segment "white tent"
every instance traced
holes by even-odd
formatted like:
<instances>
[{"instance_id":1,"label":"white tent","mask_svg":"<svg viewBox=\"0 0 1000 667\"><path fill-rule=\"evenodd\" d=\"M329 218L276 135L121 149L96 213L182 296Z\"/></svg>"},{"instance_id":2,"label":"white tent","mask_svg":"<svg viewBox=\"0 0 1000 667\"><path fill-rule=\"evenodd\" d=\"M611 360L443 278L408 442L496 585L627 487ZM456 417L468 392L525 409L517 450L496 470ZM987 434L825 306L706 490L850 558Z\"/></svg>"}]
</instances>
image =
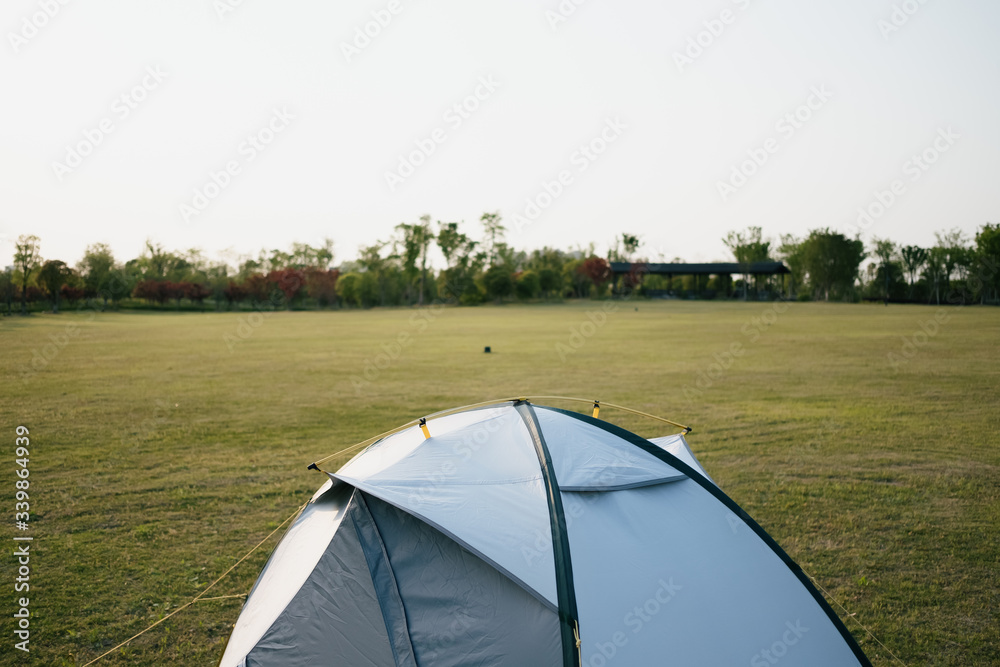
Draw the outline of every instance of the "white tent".
<instances>
[{"instance_id":1,"label":"white tent","mask_svg":"<svg viewBox=\"0 0 1000 667\"><path fill-rule=\"evenodd\" d=\"M516 400L454 413L399 431L372 444L339 470L317 492L274 551L247 600L221 660L220 667L555 665L600 667L608 665L804 666L815 667L870 664L847 630L797 566L768 535L710 480L680 434L650 441L596 418Z\"/></svg>"}]
</instances>

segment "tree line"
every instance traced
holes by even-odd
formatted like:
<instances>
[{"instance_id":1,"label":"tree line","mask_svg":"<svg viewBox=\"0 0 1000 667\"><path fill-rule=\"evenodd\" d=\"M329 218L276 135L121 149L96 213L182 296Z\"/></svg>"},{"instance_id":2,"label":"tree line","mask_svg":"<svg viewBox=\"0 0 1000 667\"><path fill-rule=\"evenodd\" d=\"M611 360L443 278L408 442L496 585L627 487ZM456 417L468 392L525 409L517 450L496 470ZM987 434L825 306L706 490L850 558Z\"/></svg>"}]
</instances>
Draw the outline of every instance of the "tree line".
<instances>
[{"instance_id":1,"label":"tree line","mask_svg":"<svg viewBox=\"0 0 1000 667\"><path fill-rule=\"evenodd\" d=\"M723 241L743 271L741 276L671 276L648 274L640 236L624 233L616 237L606 257L596 254L594 245L569 251L545 247L527 252L509 246L500 212L486 212L480 218L482 240L476 241L456 222L432 222L429 215L396 226L390 238L359 249L357 258L334 267L333 241L326 240L317 247L295 242L289 250L264 250L236 262L210 261L198 248L176 253L148 240L141 255L121 263L105 243L91 244L74 268L59 259L43 259L38 237L23 235L15 242L15 264L0 274L0 296L9 315L17 305L21 313L49 308L57 313L63 304L96 308L248 309L262 306L286 308L329 308L413 305L442 302L470 305L494 301L608 297L622 294L687 298L867 300L931 303L997 303L1000 256L1000 225L985 224L970 240L957 230L938 233L934 247L900 246L886 239L874 239L870 246L828 229L815 229L803 238L783 234L777 242L765 237L760 226L729 232ZM790 270L789 276L751 276L752 263L781 260ZM428 256L434 246L444 258L445 268L432 269ZM615 277L610 262L630 262L631 271Z\"/></svg>"}]
</instances>

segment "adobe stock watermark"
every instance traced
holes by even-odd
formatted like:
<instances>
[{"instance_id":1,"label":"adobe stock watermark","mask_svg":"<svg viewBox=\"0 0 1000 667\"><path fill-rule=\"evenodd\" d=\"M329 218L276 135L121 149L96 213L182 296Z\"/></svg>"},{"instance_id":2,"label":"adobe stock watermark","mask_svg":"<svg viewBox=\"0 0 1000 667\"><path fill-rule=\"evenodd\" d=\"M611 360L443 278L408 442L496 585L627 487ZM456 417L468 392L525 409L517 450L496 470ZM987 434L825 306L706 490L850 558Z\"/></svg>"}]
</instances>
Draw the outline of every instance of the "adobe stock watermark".
<instances>
[{"instance_id":1,"label":"adobe stock watermark","mask_svg":"<svg viewBox=\"0 0 1000 667\"><path fill-rule=\"evenodd\" d=\"M169 75L161 69L159 65L147 66L141 80L116 97L110 107L110 113L97 122L95 126L82 129L83 139L67 145L61 162L57 160L52 163L53 172L60 182L82 165L85 159L89 156L118 128L120 123L124 121L148 99L151 93L159 88Z\"/></svg>"},{"instance_id":2,"label":"adobe stock watermark","mask_svg":"<svg viewBox=\"0 0 1000 667\"><path fill-rule=\"evenodd\" d=\"M781 138L770 137L759 147L750 148L746 151L748 158L732 166L729 178L725 181L719 180L716 184L717 191L724 203L741 188L747 184L750 178L758 172L780 148L783 142L791 140L834 95L823 85L811 87L809 94L804 103L779 118L774 126Z\"/></svg>"},{"instance_id":3,"label":"adobe stock watermark","mask_svg":"<svg viewBox=\"0 0 1000 667\"><path fill-rule=\"evenodd\" d=\"M40 372L47 368L71 342L77 338L81 332L79 324L74 321L69 321L59 333L49 335L46 341L31 350L31 358L28 364L22 366L19 373L22 384L26 384ZM95 315L91 314L90 320L94 319Z\"/></svg>"},{"instance_id":4,"label":"adobe stock watermark","mask_svg":"<svg viewBox=\"0 0 1000 667\"><path fill-rule=\"evenodd\" d=\"M243 169L259 157L291 124L296 118L286 107L272 109L272 114L262 127L249 135L239 144L236 156L226 161L219 170L211 170L202 185L194 188L191 199L178 205L179 214L185 224L191 224L192 219L202 214L232 183L235 177L242 173Z\"/></svg>"},{"instance_id":5,"label":"adobe stock watermark","mask_svg":"<svg viewBox=\"0 0 1000 667\"><path fill-rule=\"evenodd\" d=\"M512 215L512 223L518 232L536 221L576 180L573 169L560 169L551 180L543 180L535 194L526 198L524 208ZM576 174L582 174L608 150L609 146L617 141L629 125L617 117L606 119L600 132L588 141L579 145L569 158L570 166L575 168Z\"/></svg>"},{"instance_id":6,"label":"adobe stock watermark","mask_svg":"<svg viewBox=\"0 0 1000 667\"><path fill-rule=\"evenodd\" d=\"M401 0L389 0L384 7L370 12L371 19L355 27L351 41L341 41L339 46L342 54L348 64L372 44L403 10L405 6Z\"/></svg>"},{"instance_id":7,"label":"adobe stock watermark","mask_svg":"<svg viewBox=\"0 0 1000 667\"><path fill-rule=\"evenodd\" d=\"M683 587L675 583L673 577L665 580L661 578L657 582L658 587L650 597L641 604L637 605L624 616L622 622L623 626L631 631L631 636L637 635L672 601ZM630 635L623 630L618 630L612 634L608 641L596 641L593 651L584 663L588 667L604 667L616 657L620 649L628 644L630 640Z\"/></svg>"},{"instance_id":8,"label":"adobe stock watermark","mask_svg":"<svg viewBox=\"0 0 1000 667\"><path fill-rule=\"evenodd\" d=\"M555 349L561 362L565 363L571 355L578 351L595 335L605 326L608 320L608 315L618 312L621 308L617 301L603 301L600 308L588 309L586 313L586 319L579 324L570 327L570 332L566 342L556 342Z\"/></svg>"},{"instance_id":9,"label":"adobe stock watermark","mask_svg":"<svg viewBox=\"0 0 1000 667\"><path fill-rule=\"evenodd\" d=\"M398 161L395 171L384 171L384 178L389 189L392 193L410 177L426 162L449 137L448 132L458 130L496 91L501 84L492 75L480 76L477 84L472 92L450 106L441 117L447 127L436 127L425 136L413 141L415 148L407 153L398 155Z\"/></svg>"},{"instance_id":10,"label":"adobe stock watermark","mask_svg":"<svg viewBox=\"0 0 1000 667\"><path fill-rule=\"evenodd\" d=\"M243 5L245 0L213 0L213 8L216 13L217 17L220 21L225 19L230 14L235 11Z\"/></svg>"},{"instance_id":11,"label":"adobe stock watermark","mask_svg":"<svg viewBox=\"0 0 1000 667\"><path fill-rule=\"evenodd\" d=\"M724 350L713 355L713 361L704 369L698 373L693 385L685 384L682 391L685 398L691 401L699 398L725 376L726 372L731 369L738 359L744 356L746 352L746 347L742 341L732 341ZM776 301L759 315L749 319L742 325L740 330L748 344L754 344L779 320L779 316L787 312L789 307L787 303L782 301Z\"/></svg>"},{"instance_id":12,"label":"adobe stock watermark","mask_svg":"<svg viewBox=\"0 0 1000 667\"><path fill-rule=\"evenodd\" d=\"M544 14L545 18L549 25L551 32L555 33L560 25L566 22L570 17L574 15L579 7L585 4L589 0L561 0L555 9L547 9Z\"/></svg>"},{"instance_id":13,"label":"adobe stock watermark","mask_svg":"<svg viewBox=\"0 0 1000 667\"><path fill-rule=\"evenodd\" d=\"M751 667L771 667L784 658L810 629L802 625L801 620L796 620L794 624L790 621L786 621L784 630L776 641L772 643L770 647L762 649L749 658Z\"/></svg>"},{"instance_id":14,"label":"adobe stock watermark","mask_svg":"<svg viewBox=\"0 0 1000 667\"><path fill-rule=\"evenodd\" d=\"M946 153L953 147L961 136L949 126L945 128L938 128L937 135L931 143L919 153L913 155L903 163L901 169L903 177L908 177L909 182L915 183ZM883 217L907 191L907 183L901 178L896 178L884 189L876 189L873 193L873 199L866 205L858 208L856 220L852 231L857 235L874 225L876 221Z\"/></svg>"},{"instance_id":15,"label":"adobe stock watermark","mask_svg":"<svg viewBox=\"0 0 1000 667\"><path fill-rule=\"evenodd\" d=\"M878 20L876 25L884 39L888 41L891 34L897 32L906 25L909 21L929 0L903 0L903 2L897 4L893 4L892 9L888 18Z\"/></svg>"},{"instance_id":16,"label":"adobe stock watermark","mask_svg":"<svg viewBox=\"0 0 1000 667\"><path fill-rule=\"evenodd\" d=\"M42 31L61 11L63 7L69 4L72 0L38 0L39 11L35 11L29 15L22 17L18 32L8 31L8 39L14 53L16 54Z\"/></svg>"},{"instance_id":17,"label":"adobe stock watermark","mask_svg":"<svg viewBox=\"0 0 1000 667\"><path fill-rule=\"evenodd\" d=\"M735 23L739 15L735 10L726 7L719 13L718 17L702 21L703 29L697 32L694 36L688 37L686 47L682 50L673 52L673 59L680 73L684 73L684 68L695 63L724 33L730 25ZM752 4L751 0L731 0L741 12L749 8Z\"/></svg>"},{"instance_id":18,"label":"adobe stock watermark","mask_svg":"<svg viewBox=\"0 0 1000 667\"><path fill-rule=\"evenodd\" d=\"M920 322L919 329L909 336L901 336L902 342L899 352L889 352L887 356L888 364L897 374L903 365L908 364L929 341L938 334L942 325L951 319L951 315L943 309L938 309L932 317Z\"/></svg>"}]
</instances>

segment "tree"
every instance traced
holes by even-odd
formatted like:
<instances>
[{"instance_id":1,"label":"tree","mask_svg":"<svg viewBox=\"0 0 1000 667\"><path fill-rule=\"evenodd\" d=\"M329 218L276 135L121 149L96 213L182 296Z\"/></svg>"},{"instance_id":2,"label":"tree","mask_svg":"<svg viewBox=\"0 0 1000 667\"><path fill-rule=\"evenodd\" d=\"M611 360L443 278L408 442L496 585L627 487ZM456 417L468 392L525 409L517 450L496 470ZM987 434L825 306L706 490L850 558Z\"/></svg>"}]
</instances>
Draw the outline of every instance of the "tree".
<instances>
[{"instance_id":1,"label":"tree","mask_svg":"<svg viewBox=\"0 0 1000 667\"><path fill-rule=\"evenodd\" d=\"M884 300L886 306L890 298L890 283L892 271L892 261L896 253L896 246L891 240L882 240L874 238L874 246L873 251L875 256L878 257L884 278Z\"/></svg>"},{"instance_id":2,"label":"tree","mask_svg":"<svg viewBox=\"0 0 1000 667\"><path fill-rule=\"evenodd\" d=\"M388 258L382 256L382 251L387 244L383 242L378 242L369 246L365 246L359 249L358 263L365 269L366 273L370 274L376 282L378 289L380 306L386 305L386 271L388 263Z\"/></svg>"},{"instance_id":3,"label":"tree","mask_svg":"<svg viewBox=\"0 0 1000 667\"><path fill-rule=\"evenodd\" d=\"M305 277L307 292L309 296L316 299L318 304L322 307L335 303L337 299L337 284L339 276L339 271L335 269L328 270L324 270L313 267L305 269Z\"/></svg>"},{"instance_id":4,"label":"tree","mask_svg":"<svg viewBox=\"0 0 1000 667\"><path fill-rule=\"evenodd\" d=\"M417 303L423 306L426 287L427 261L427 254L429 246L434 237L430 227L430 215L425 215L420 218L420 223L409 224L401 223L395 227L401 236L400 243L403 249L401 256L408 297L412 287L419 276L418 298Z\"/></svg>"},{"instance_id":5,"label":"tree","mask_svg":"<svg viewBox=\"0 0 1000 667\"><path fill-rule=\"evenodd\" d=\"M546 266L538 270L539 286L544 298L548 298L553 292L559 293L562 284L561 277L559 270Z\"/></svg>"},{"instance_id":6,"label":"tree","mask_svg":"<svg viewBox=\"0 0 1000 667\"><path fill-rule=\"evenodd\" d=\"M616 240L609 253L609 260L613 262L631 262L633 256L640 246L641 241L639 236L630 234L623 232Z\"/></svg>"},{"instance_id":7,"label":"tree","mask_svg":"<svg viewBox=\"0 0 1000 667\"><path fill-rule=\"evenodd\" d=\"M39 272L38 277L40 283L44 286L53 305L53 313L58 313L59 309L61 292L62 288L73 274L71 269L63 262L59 260L49 260L44 263Z\"/></svg>"},{"instance_id":8,"label":"tree","mask_svg":"<svg viewBox=\"0 0 1000 667\"><path fill-rule=\"evenodd\" d=\"M360 287L361 275L355 272L350 272L340 277L337 282L337 289L338 295L344 303L361 306L359 287Z\"/></svg>"},{"instance_id":9,"label":"tree","mask_svg":"<svg viewBox=\"0 0 1000 667\"><path fill-rule=\"evenodd\" d=\"M510 296L514 291L514 282L511 272L504 266L499 264L490 268L483 274L483 284L488 297L495 299L497 303L500 303L503 297Z\"/></svg>"},{"instance_id":10,"label":"tree","mask_svg":"<svg viewBox=\"0 0 1000 667\"><path fill-rule=\"evenodd\" d=\"M109 297L113 294L112 289L113 271L115 267L115 260L108 244L98 243L87 247L81 260L78 265L78 269L83 278L85 288L90 295L103 297L102 311L106 309Z\"/></svg>"},{"instance_id":11,"label":"tree","mask_svg":"<svg viewBox=\"0 0 1000 667\"><path fill-rule=\"evenodd\" d=\"M474 277L479 271L485 258L485 253L475 253L478 243L472 240L465 234L459 231L459 223L439 223L439 232L437 236L437 243L447 263L447 268L440 274L438 293L462 301L463 297L468 303L480 300Z\"/></svg>"},{"instance_id":12,"label":"tree","mask_svg":"<svg viewBox=\"0 0 1000 667\"><path fill-rule=\"evenodd\" d=\"M803 248L804 242L791 234L781 235L781 243L778 249L779 256L788 267L790 271L790 292L797 294L799 289L805 286L806 273L803 252Z\"/></svg>"},{"instance_id":13,"label":"tree","mask_svg":"<svg viewBox=\"0 0 1000 667\"><path fill-rule=\"evenodd\" d=\"M1000 295L1000 224L994 224L986 223L977 233L975 237L976 249L975 257L977 270L977 276L983 284L981 292L981 303L985 303L989 298L989 294L992 290L992 299L996 300Z\"/></svg>"},{"instance_id":14,"label":"tree","mask_svg":"<svg viewBox=\"0 0 1000 667\"><path fill-rule=\"evenodd\" d=\"M296 297L305 284L305 278L302 270L292 268L283 269L272 271L267 275L267 281L275 286L284 296L287 307L291 311L293 302Z\"/></svg>"},{"instance_id":15,"label":"tree","mask_svg":"<svg viewBox=\"0 0 1000 667\"><path fill-rule=\"evenodd\" d=\"M801 246L802 259L805 270L809 277L810 286L817 295L821 294L825 300L829 300L831 292L846 297L851 293L858 276L859 266L865 255L863 242L857 239L852 240L839 233L826 229L812 230Z\"/></svg>"},{"instance_id":16,"label":"tree","mask_svg":"<svg viewBox=\"0 0 1000 667\"><path fill-rule=\"evenodd\" d=\"M276 250L271 252L283 255L283 261L280 265L272 266L271 269L276 269L290 267L299 269L314 268L327 271L334 258L333 250L334 242L327 237L321 246L313 247L307 244L299 243L292 243L291 253L280 253Z\"/></svg>"},{"instance_id":17,"label":"tree","mask_svg":"<svg viewBox=\"0 0 1000 667\"><path fill-rule=\"evenodd\" d=\"M32 273L37 269L40 262L40 239L34 235L21 235L15 245L15 253L14 257L15 263L20 271L22 284L21 293L21 315L27 315L27 288Z\"/></svg>"},{"instance_id":18,"label":"tree","mask_svg":"<svg viewBox=\"0 0 1000 667\"><path fill-rule=\"evenodd\" d=\"M497 257L498 243L502 242L506 229L501 223L502 218L499 211L491 213L483 213L480 220L483 225L484 229L485 238L488 243L486 250L486 256L487 264L491 267L496 263Z\"/></svg>"},{"instance_id":19,"label":"tree","mask_svg":"<svg viewBox=\"0 0 1000 667\"><path fill-rule=\"evenodd\" d=\"M12 305L14 286L14 279L12 267L8 267L2 272L0 272L0 297L6 305L6 310L5 315L10 316L12 313Z\"/></svg>"},{"instance_id":20,"label":"tree","mask_svg":"<svg viewBox=\"0 0 1000 667\"><path fill-rule=\"evenodd\" d=\"M199 307L203 307L203 303L206 298L211 295L211 291L202 283L182 282L183 296L187 298L193 303L197 303Z\"/></svg>"},{"instance_id":21,"label":"tree","mask_svg":"<svg viewBox=\"0 0 1000 667\"><path fill-rule=\"evenodd\" d=\"M234 305L238 305L247 298L248 292L245 287L230 279L223 291L223 295L227 302L228 307L230 308Z\"/></svg>"},{"instance_id":22,"label":"tree","mask_svg":"<svg viewBox=\"0 0 1000 667\"><path fill-rule=\"evenodd\" d=\"M934 287L934 294L937 305L940 305L940 283L946 274L947 266L947 252L939 246L935 246L928 250L927 257L924 264L927 277Z\"/></svg>"},{"instance_id":23,"label":"tree","mask_svg":"<svg viewBox=\"0 0 1000 667\"><path fill-rule=\"evenodd\" d=\"M948 232L934 232L937 240L935 247L938 251L939 268L943 270L944 286L950 290L953 273L957 272L959 280L967 277L972 261L973 253L963 232L956 228ZM964 304L965 295L963 291L962 299Z\"/></svg>"},{"instance_id":24,"label":"tree","mask_svg":"<svg viewBox=\"0 0 1000 667\"><path fill-rule=\"evenodd\" d=\"M599 294L602 288L612 277L611 267L608 261L600 257L592 256L585 259L578 267L578 272L584 275L592 282Z\"/></svg>"},{"instance_id":25,"label":"tree","mask_svg":"<svg viewBox=\"0 0 1000 667\"><path fill-rule=\"evenodd\" d=\"M909 299L913 299L913 287L916 277L927 260L927 250L918 246L905 246L900 249L900 255L903 265L904 270L908 276L909 292Z\"/></svg>"},{"instance_id":26,"label":"tree","mask_svg":"<svg viewBox=\"0 0 1000 667\"><path fill-rule=\"evenodd\" d=\"M524 300L535 298L538 294L541 288L539 275L532 270L528 269L519 273L515 276L515 291L518 298Z\"/></svg>"},{"instance_id":27,"label":"tree","mask_svg":"<svg viewBox=\"0 0 1000 667\"><path fill-rule=\"evenodd\" d=\"M753 262L768 261L771 242L763 240L761 227L751 226L744 232L730 231L723 241L733 254L743 273L743 299L747 300L747 285L749 278L749 267Z\"/></svg>"}]
</instances>

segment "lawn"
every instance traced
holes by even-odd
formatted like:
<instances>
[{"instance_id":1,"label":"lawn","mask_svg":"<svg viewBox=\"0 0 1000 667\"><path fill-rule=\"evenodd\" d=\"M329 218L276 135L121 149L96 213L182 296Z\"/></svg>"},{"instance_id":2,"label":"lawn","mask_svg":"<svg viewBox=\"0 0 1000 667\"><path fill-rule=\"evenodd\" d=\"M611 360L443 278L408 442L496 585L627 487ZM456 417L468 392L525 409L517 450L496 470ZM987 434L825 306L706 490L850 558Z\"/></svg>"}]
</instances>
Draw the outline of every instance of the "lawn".
<instances>
[{"instance_id":1,"label":"lawn","mask_svg":"<svg viewBox=\"0 0 1000 667\"><path fill-rule=\"evenodd\" d=\"M514 395L582 396L625 405L694 426L688 440L708 472L832 597L833 605L876 665L899 664L860 627L862 623L906 665L989 665L1000 652L1000 308L638 301L549 305L317 312L68 314L2 318L0 332L5 463L0 479L9 512L2 531L9 548L13 535L31 535L31 654L13 650L16 562L9 552L0 561L3 583L1 665L82 665L193 598L289 516L324 480L305 465L409 420L445 408ZM197 602L96 665L214 665L240 609L240 597ZM15 431L19 424L30 429L30 531L14 530ZM208 598L247 593L274 543L273 538L211 591ZM665 434L664 424L604 409L600 416L648 437Z\"/></svg>"}]
</instances>

